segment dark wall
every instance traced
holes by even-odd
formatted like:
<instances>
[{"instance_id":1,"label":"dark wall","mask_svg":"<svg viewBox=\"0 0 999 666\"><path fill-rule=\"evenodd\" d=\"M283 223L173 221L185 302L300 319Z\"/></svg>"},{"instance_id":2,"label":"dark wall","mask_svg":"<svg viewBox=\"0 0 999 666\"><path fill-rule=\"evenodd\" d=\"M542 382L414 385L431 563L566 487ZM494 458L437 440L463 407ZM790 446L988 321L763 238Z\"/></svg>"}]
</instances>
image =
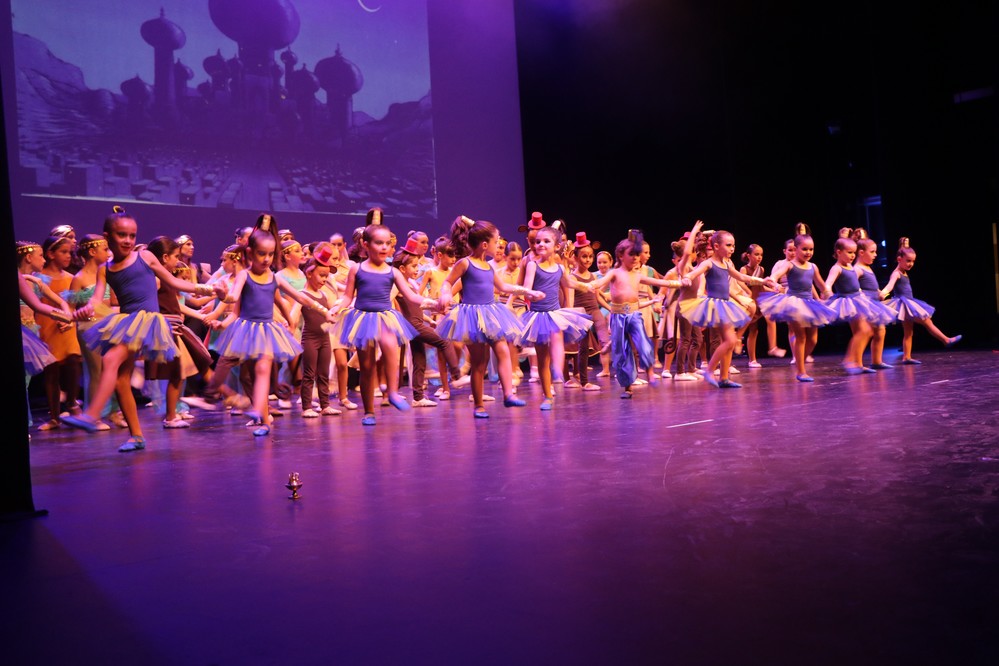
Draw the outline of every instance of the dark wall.
<instances>
[{"instance_id":1,"label":"dark wall","mask_svg":"<svg viewBox=\"0 0 999 666\"><path fill-rule=\"evenodd\" d=\"M594 3L517 0L515 4L528 207L567 221L570 232L582 230L611 247L632 227L643 228L652 246L654 267L669 268L669 244L700 217L710 227L732 230L740 249L752 242L763 244L767 266L779 258L781 245L798 219L810 223L816 243L816 262L824 273L831 265L832 245L841 226L866 226L870 212L876 238L885 240L883 281L893 266L898 237L909 236L920 257L912 274L915 295L939 307L935 321L948 335L961 332L974 343L991 344L996 335L992 225L997 219L996 167L997 123L995 95L957 105L955 94L996 86L996 18L992 2L898 10L852 1L819 7L808 3L655 2ZM867 209L862 202L879 195L883 206Z\"/></svg>"}]
</instances>

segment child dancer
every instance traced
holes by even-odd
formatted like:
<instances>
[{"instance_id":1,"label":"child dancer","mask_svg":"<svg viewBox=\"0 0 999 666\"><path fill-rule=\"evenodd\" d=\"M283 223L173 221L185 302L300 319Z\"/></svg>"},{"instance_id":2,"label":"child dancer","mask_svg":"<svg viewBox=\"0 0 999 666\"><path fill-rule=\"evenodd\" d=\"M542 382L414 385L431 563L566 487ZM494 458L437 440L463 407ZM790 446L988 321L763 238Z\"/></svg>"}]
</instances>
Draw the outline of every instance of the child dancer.
<instances>
[{"instance_id":1,"label":"child dancer","mask_svg":"<svg viewBox=\"0 0 999 666\"><path fill-rule=\"evenodd\" d=\"M262 215L247 244L248 268L236 275L234 285L226 301L234 303L234 309L220 325L224 330L216 343L220 356L237 358L244 363L249 363L253 386L246 393L252 393L253 409L245 412L254 427L253 436L264 436L270 433L268 404L273 364L288 361L302 352L302 346L288 330L274 321L275 304L286 320L290 319L285 304L278 291L302 305L319 310L329 319L332 315L328 309L296 290L283 278L270 269L275 259L276 241L272 231L273 220L267 215Z\"/></svg>"},{"instance_id":2,"label":"child dancer","mask_svg":"<svg viewBox=\"0 0 999 666\"><path fill-rule=\"evenodd\" d=\"M320 416L339 415L342 411L331 406L329 400L329 383L332 348L329 332L326 326L327 319L319 308L303 307L300 312L303 320L301 365L302 375L300 391L303 418L316 418ZM326 285L330 275L330 267L325 265L333 248L328 246L319 248L319 254L306 261L302 269L306 279L306 283L302 290L303 294L328 311L329 305L326 289ZM315 388L320 406L318 412L312 408L313 392Z\"/></svg>"},{"instance_id":3,"label":"child dancer","mask_svg":"<svg viewBox=\"0 0 999 666\"><path fill-rule=\"evenodd\" d=\"M56 361L46 366L43 374L50 415L49 420L40 426L39 430L57 429L60 424L60 394L64 392L69 414L78 415L81 410L77 402L82 369L81 347L76 334L75 324L43 315L37 319L39 327L39 336L49 348ZM73 253L76 241L67 236L49 236L42 245L42 253L45 258L44 268L36 274L55 294L68 293L74 275L67 270L73 262ZM56 301L43 294L43 301L62 309L66 304L61 295Z\"/></svg>"},{"instance_id":4,"label":"child dancer","mask_svg":"<svg viewBox=\"0 0 999 666\"><path fill-rule=\"evenodd\" d=\"M781 290L786 292L787 286L787 268L795 258L794 238L786 240L783 245L782 253L783 255L781 259L777 260L771 269L770 276L777 280ZM786 350L778 347L775 342L775 346L768 350L767 355L776 358L784 358L786 354ZM794 344L794 336L789 326L787 335L789 346L793 348ZM780 278L774 277L780 273ZM768 321L774 321L769 318ZM775 326L777 322L773 322Z\"/></svg>"},{"instance_id":5,"label":"child dancer","mask_svg":"<svg viewBox=\"0 0 999 666\"><path fill-rule=\"evenodd\" d=\"M875 370L885 370L894 367L883 361L883 353L886 329L886 325L894 322L896 318L895 312L883 304L877 279L871 267L877 256L877 244L868 237L856 239L858 249L855 267L858 277L858 281L861 291L885 313L883 318L872 321L872 336L870 341L871 355L871 363L869 367Z\"/></svg>"},{"instance_id":6,"label":"child dancer","mask_svg":"<svg viewBox=\"0 0 999 666\"><path fill-rule=\"evenodd\" d=\"M759 329L758 322L762 319L765 323L768 348L768 354L773 356L782 355L784 350L778 349L776 323L762 315L758 308L749 322L739 331L739 337L746 336L745 349L749 358L748 367L753 368L762 368L757 358L757 344ZM749 276L761 278L765 277L765 271L762 264L763 256L762 246L755 244L750 244L742 256L744 264L739 271ZM751 286L753 300L758 301L762 287L756 286Z\"/></svg>"},{"instance_id":7,"label":"child dancer","mask_svg":"<svg viewBox=\"0 0 999 666\"><path fill-rule=\"evenodd\" d=\"M766 292L759 294L760 312L776 321L784 321L788 323L793 339L793 354L797 372L796 379L801 382L814 382L813 378L806 373L805 365L816 345L818 333L817 328L835 320L835 313L813 296L813 286L818 288L822 295L828 297L830 293L817 268L810 260L814 253L814 242L811 236L798 234L794 240L794 259L770 277L776 282L786 274L788 284L787 293Z\"/></svg>"},{"instance_id":8,"label":"child dancer","mask_svg":"<svg viewBox=\"0 0 999 666\"><path fill-rule=\"evenodd\" d=\"M166 362L177 354L169 324L160 312L157 300L156 277L178 290L206 294L216 291L210 287L180 280L169 273L149 250L135 250L137 227L135 219L118 206L104 221L104 234L112 257L99 272L92 299L87 308L96 308L108 284L119 299L120 312L107 316L85 334L84 341L90 349L102 349L102 368L99 382L82 414L62 417L63 422L92 432L96 431L99 415L115 390L131 436L118 450L128 452L144 449L145 443L130 382L136 359L142 357L151 362Z\"/></svg>"},{"instance_id":9,"label":"child dancer","mask_svg":"<svg viewBox=\"0 0 999 666\"><path fill-rule=\"evenodd\" d=\"M537 300L544 297L544 293L501 282L487 261L487 257L494 255L499 234L495 226L487 221L475 221L460 215L452 224L451 233L452 244L459 258L442 286L439 302L442 309L446 310L452 302L452 289L459 278L462 283L462 300L441 320L437 330L446 339L465 341L471 358L471 386L475 418L489 418L484 406L483 388L490 347L498 359L498 372L504 395L504 407L524 406L526 402L516 397L513 387L509 345L521 332L520 322L510 310L494 300L494 290L506 294L519 293L529 300Z\"/></svg>"},{"instance_id":10,"label":"child dancer","mask_svg":"<svg viewBox=\"0 0 999 666\"><path fill-rule=\"evenodd\" d=\"M87 234L79 241L77 253L81 260L81 267L74 277L70 287L72 304L76 307L81 307L91 302L100 268L105 265L110 257L107 241L103 236L95 234ZM83 387L85 402L90 403L92 393L98 383L102 366L102 358L99 351L88 348L83 339L85 333L99 321L113 312L113 297L110 287L106 287L102 298L95 300L96 308L90 317L76 321L77 333L84 362ZM112 394L111 398L102 412L101 419L108 418L115 425L122 428L128 427L120 411L116 395ZM98 430L106 430L106 424L98 423Z\"/></svg>"},{"instance_id":11,"label":"child dancer","mask_svg":"<svg viewBox=\"0 0 999 666\"><path fill-rule=\"evenodd\" d=\"M595 291L609 285L610 301L610 326L612 362L618 382L623 388L622 399L632 399L632 386L637 379L636 352L642 369L647 372L649 385L657 385L658 381L653 370L653 352L650 340L646 334L639 301L639 284L673 288L690 282L685 278L680 281L658 280L636 271L644 240L640 231L632 230L627 238L619 242L616 248L617 266L590 284Z\"/></svg>"},{"instance_id":12,"label":"child dancer","mask_svg":"<svg viewBox=\"0 0 999 666\"><path fill-rule=\"evenodd\" d=\"M881 291L882 299L894 292L893 296L884 303L896 313L903 327L903 338L902 342L903 358L902 363L906 365L917 365L922 363L912 358L913 324L917 323L923 326L934 337L949 347L961 340L961 335L948 337L933 323L931 318L936 309L927 303L913 297L908 274L916 261L916 251L910 247L908 238L903 237L900 241L896 258L897 266L890 276L889 281Z\"/></svg>"},{"instance_id":13,"label":"child dancer","mask_svg":"<svg viewBox=\"0 0 999 666\"><path fill-rule=\"evenodd\" d=\"M585 391L601 391L601 386L588 381L589 361L592 347L590 343L595 336L597 350L602 349L610 343L610 334L606 319L601 310L602 295L590 289L574 291L573 302L575 307L583 308L584 312L592 319L593 325L588 334L580 341L576 362L576 370L577 378L565 383L565 388L581 387ZM589 283L598 278L590 270L594 260L594 252L599 243L591 243L587 238L585 232L578 232L573 246L574 266L572 276L578 283Z\"/></svg>"},{"instance_id":14,"label":"child dancer","mask_svg":"<svg viewBox=\"0 0 999 666\"><path fill-rule=\"evenodd\" d=\"M163 380L167 382L163 426L168 429L187 428L190 424L178 414L177 408L184 380L188 377L210 373L211 357L201 340L183 324L185 309L181 304L178 290L168 283L161 281L158 286L157 295L159 310L167 320L174 334L174 341L178 352L171 361L164 363L147 362L144 369L147 381ZM166 236L158 236L148 243L148 250L158 259L165 269L174 274L180 262L180 247L174 240ZM186 312L194 312L189 307Z\"/></svg>"},{"instance_id":15,"label":"child dancer","mask_svg":"<svg viewBox=\"0 0 999 666\"><path fill-rule=\"evenodd\" d=\"M45 367L57 361L48 347L36 334L28 324L35 324L33 316L27 324L23 313L21 329L25 374L25 395L28 399L27 392L31 377L44 371ZM67 312L54 306L42 302L34 290L33 283L22 273L18 272L18 283L22 311L26 309L33 314L39 313L67 323L72 321L71 315ZM32 426L30 403L28 409L28 427Z\"/></svg>"},{"instance_id":16,"label":"child dancer","mask_svg":"<svg viewBox=\"0 0 999 666\"><path fill-rule=\"evenodd\" d=\"M863 365L863 352L873 335L873 325L890 321L893 317L893 313L879 301L872 301L860 288L859 274L854 265L858 244L850 238L840 237L836 242L834 248L834 257L836 261L827 275L826 284L833 290L833 296L825 303L837 314L837 321L848 321L851 328L852 335L847 347L843 362L844 369L849 374L872 373L876 371Z\"/></svg>"},{"instance_id":17,"label":"child dancer","mask_svg":"<svg viewBox=\"0 0 999 666\"><path fill-rule=\"evenodd\" d=\"M595 275L596 279L599 280L607 275L614 268L614 260L612 254L607 251L599 251L596 256L597 271ZM610 377L611 373L610 368L611 364L610 343L606 343L600 350L601 371L597 373L597 377ZM601 312L607 320L610 314L609 305L610 293L609 288L598 292L600 296L601 304ZM608 322L608 335L609 333L609 320Z\"/></svg>"},{"instance_id":18,"label":"child dancer","mask_svg":"<svg viewBox=\"0 0 999 666\"><path fill-rule=\"evenodd\" d=\"M693 326L718 329L720 340L703 372L704 379L713 386L723 388L741 388L740 384L729 379L732 354L738 339L734 330L749 321L750 315L730 297L730 279L734 278L750 285L775 287L776 283L770 278L753 277L737 271L731 259L735 251L735 241L731 233L720 230L711 235L710 241L713 251L712 257L701 263L684 277L692 281L701 275L705 275L705 296L681 301L680 309ZM714 369L720 366L720 379L714 380Z\"/></svg>"},{"instance_id":19,"label":"child dancer","mask_svg":"<svg viewBox=\"0 0 999 666\"><path fill-rule=\"evenodd\" d=\"M441 237L435 242L434 249L436 265L424 271L417 293L435 300L439 299L442 285L449 275L456 261L455 250L450 241L447 237ZM459 378L449 381L450 372L445 358L439 354L435 354L441 385L436 394L441 400L449 400L452 388L462 388L470 383L469 374L461 375L461 361L465 345L457 341L452 341L452 345L459 368ZM453 298L456 294L457 288L451 292ZM439 315L434 315L438 324L440 319Z\"/></svg>"},{"instance_id":20,"label":"child dancer","mask_svg":"<svg viewBox=\"0 0 999 666\"><path fill-rule=\"evenodd\" d=\"M305 288L307 277L301 267L306 261L305 255L302 245L292 237L281 242L281 258L283 267L277 272L297 291L301 291ZM280 369L283 373L284 378L293 389L301 390L301 357L297 356L288 362ZM291 317L289 321L289 327L294 337L301 343L304 325L303 320L302 306L297 303L290 303L288 310ZM291 409L293 400L290 395L287 399L278 398L278 407L282 409ZM311 403L302 403L304 409Z\"/></svg>"},{"instance_id":21,"label":"child dancer","mask_svg":"<svg viewBox=\"0 0 999 666\"><path fill-rule=\"evenodd\" d=\"M417 334L410 340L412 364L410 381L413 393L412 407L435 407L437 403L425 397L426 346L431 344L437 351L438 358L442 360L446 368L441 378L443 383L449 373L453 383L461 377L461 371L457 354L451 341L443 338L431 327L423 310L407 299L402 298L396 300L399 311L413 327ZM407 280L413 280L418 276L422 254L421 248L411 237L405 247L395 254L393 264Z\"/></svg>"},{"instance_id":22,"label":"child dancer","mask_svg":"<svg viewBox=\"0 0 999 666\"><path fill-rule=\"evenodd\" d=\"M536 301L521 319L523 330L520 340L534 345L537 356L540 380L544 396L540 408L544 411L550 411L553 407L552 383L564 381L561 375L563 369L566 339L574 343L586 336L593 323L591 316L570 309L573 304L569 301L566 308L559 308L559 295L561 287L587 292L591 290L589 284L576 281L568 272L563 265L556 263L554 256L559 233L551 227L543 227L536 235L534 248L536 260L527 265L523 287L532 291L536 285L545 297Z\"/></svg>"},{"instance_id":23,"label":"child dancer","mask_svg":"<svg viewBox=\"0 0 999 666\"><path fill-rule=\"evenodd\" d=\"M414 292L401 272L388 263L391 249L391 231L381 224L371 224L365 227L360 240L367 258L351 268L345 290L337 304L337 310L345 308L334 329L341 343L353 345L356 349L360 366L360 381L364 414L361 425L375 425L374 395L378 380L376 360L376 346L380 351L385 365L386 387L385 396L390 404L400 410L408 410L410 406L398 391L400 346L415 336L417 331L390 305L393 284L401 296L427 310L435 308L434 300L422 298ZM346 308L353 301L353 307Z\"/></svg>"}]
</instances>

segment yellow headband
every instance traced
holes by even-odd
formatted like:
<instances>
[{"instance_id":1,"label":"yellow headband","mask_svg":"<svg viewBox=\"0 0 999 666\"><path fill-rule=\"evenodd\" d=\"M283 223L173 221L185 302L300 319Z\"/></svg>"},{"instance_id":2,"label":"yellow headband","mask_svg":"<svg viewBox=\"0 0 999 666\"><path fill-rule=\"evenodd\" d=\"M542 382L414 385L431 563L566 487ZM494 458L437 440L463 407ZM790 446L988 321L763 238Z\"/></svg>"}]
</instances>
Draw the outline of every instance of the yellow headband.
<instances>
[{"instance_id":1,"label":"yellow headband","mask_svg":"<svg viewBox=\"0 0 999 666\"><path fill-rule=\"evenodd\" d=\"M80 248L84 250L88 250L92 248L95 248L108 245L106 239L101 238L99 239L94 239L86 240L80 243Z\"/></svg>"},{"instance_id":2,"label":"yellow headband","mask_svg":"<svg viewBox=\"0 0 999 666\"><path fill-rule=\"evenodd\" d=\"M22 245L17 247L17 252L18 256L22 256L33 253L37 251L41 251L41 246L37 244L30 244L28 245Z\"/></svg>"}]
</instances>

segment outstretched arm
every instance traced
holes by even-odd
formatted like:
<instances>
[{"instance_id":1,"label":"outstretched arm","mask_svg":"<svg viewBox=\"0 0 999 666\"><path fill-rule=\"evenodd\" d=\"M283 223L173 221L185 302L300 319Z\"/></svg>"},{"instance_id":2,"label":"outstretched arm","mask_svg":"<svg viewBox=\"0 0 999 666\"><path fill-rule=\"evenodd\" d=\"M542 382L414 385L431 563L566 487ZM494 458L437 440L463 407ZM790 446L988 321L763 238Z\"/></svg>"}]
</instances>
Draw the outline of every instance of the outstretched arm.
<instances>
[{"instance_id":1,"label":"outstretched arm","mask_svg":"<svg viewBox=\"0 0 999 666\"><path fill-rule=\"evenodd\" d=\"M880 295L883 300L891 293L897 281L901 276L901 272L897 269L892 271L890 278L888 282L882 290L881 288Z\"/></svg>"},{"instance_id":2,"label":"outstretched arm","mask_svg":"<svg viewBox=\"0 0 999 666\"><path fill-rule=\"evenodd\" d=\"M424 298L417 293L410 285L408 281L398 268L393 267L392 270L395 285L398 291L398 296L404 298L415 305L419 305L421 310L433 310L438 309L439 305L437 300L430 298Z\"/></svg>"}]
</instances>

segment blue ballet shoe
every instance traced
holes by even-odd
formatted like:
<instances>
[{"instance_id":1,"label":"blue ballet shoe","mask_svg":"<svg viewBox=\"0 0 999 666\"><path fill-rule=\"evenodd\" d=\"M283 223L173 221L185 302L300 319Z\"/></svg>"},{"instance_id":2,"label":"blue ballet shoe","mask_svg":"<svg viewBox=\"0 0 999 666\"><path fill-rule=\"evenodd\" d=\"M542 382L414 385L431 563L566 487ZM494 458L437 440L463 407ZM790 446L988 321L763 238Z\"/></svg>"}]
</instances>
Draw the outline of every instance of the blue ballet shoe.
<instances>
[{"instance_id":1,"label":"blue ballet shoe","mask_svg":"<svg viewBox=\"0 0 999 666\"><path fill-rule=\"evenodd\" d=\"M950 347L952 346L961 340L963 336L959 334L959 335L953 337L949 339L947 343L945 343L945 347Z\"/></svg>"},{"instance_id":2,"label":"blue ballet shoe","mask_svg":"<svg viewBox=\"0 0 999 666\"><path fill-rule=\"evenodd\" d=\"M261 426L253 430L252 433L255 437L267 436L270 432L270 427L267 425L261 425Z\"/></svg>"},{"instance_id":3,"label":"blue ballet shoe","mask_svg":"<svg viewBox=\"0 0 999 666\"><path fill-rule=\"evenodd\" d=\"M877 363L870 366L871 369L878 370L892 369L895 366L885 363Z\"/></svg>"},{"instance_id":4,"label":"blue ballet shoe","mask_svg":"<svg viewBox=\"0 0 999 666\"><path fill-rule=\"evenodd\" d=\"M728 379L723 379L718 382L718 387L723 389L732 388L742 388L741 384Z\"/></svg>"},{"instance_id":5,"label":"blue ballet shoe","mask_svg":"<svg viewBox=\"0 0 999 666\"><path fill-rule=\"evenodd\" d=\"M633 398L633 394L631 390L626 390L621 394L620 398L623 399L630 400Z\"/></svg>"},{"instance_id":6,"label":"blue ballet shoe","mask_svg":"<svg viewBox=\"0 0 999 666\"><path fill-rule=\"evenodd\" d=\"M473 412L474 418L479 419L485 419L489 418L489 414L484 407L476 407Z\"/></svg>"},{"instance_id":7,"label":"blue ballet shoe","mask_svg":"<svg viewBox=\"0 0 999 666\"><path fill-rule=\"evenodd\" d=\"M365 414L361 421L361 424L367 426L374 426L376 423L376 419L374 414Z\"/></svg>"},{"instance_id":8,"label":"blue ballet shoe","mask_svg":"<svg viewBox=\"0 0 999 666\"><path fill-rule=\"evenodd\" d=\"M401 411L408 411L411 407L404 397L398 394L390 394L388 397L388 401L392 406Z\"/></svg>"},{"instance_id":9,"label":"blue ballet shoe","mask_svg":"<svg viewBox=\"0 0 999 666\"><path fill-rule=\"evenodd\" d=\"M540 410L545 411L551 411L553 408L553 399L549 398L545 398L541 403Z\"/></svg>"},{"instance_id":10,"label":"blue ballet shoe","mask_svg":"<svg viewBox=\"0 0 999 666\"><path fill-rule=\"evenodd\" d=\"M60 421L72 427L83 429L90 433L94 433L98 431L98 421L83 413L76 415L70 415L60 416Z\"/></svg>"},{"instance_id":11,"label":"blue ballet shoe","mask_svg":"<svg viewBox=\"0 0 999 666\"><path fill-rule=\"evenodd\" d=\"M118 452L130 452L144 449L145 447L144 438L140 436L133 436L128 438L125 443L118 448Z\"/></svg>"},{"instance_id":12,"label":"blue ballet shoe","mask_svg":"<svg viewBox=\"0 0 999 666\"><path fill-rule=\"evenodd\" d=\"M862 368L859 366L844 366L844 370L847 375L858 375L862 373Z\"/></svg>"},{"instance_id":13,"label":"blue ballet shoe","mask_svg":"<svg viewBox=\"0 0 999 666\"><path fill-rule=\"evenodd\" d=\"M921 365L922 363L923 362L913 359L904 359L902 362L903 365Z\"/></svg>"},{"instance_id":14,"label":"blue ballet shoe","mask_svg":"<svg viewBox=\"0 0 999 666\"><path fill-rule=\"evenodd\" d=\"M870 367L865 366L861 366L860 370L862 374L876 374L876 370Z\"/></svg>"},{"instance_id":15,"label":"blue ballet shoe","mask_svg":"<svg viewBox=\"0 0 999 666\"><path fill-rule=\"evenodd\" d=\"M252 421L256 423L262 423L263 419L261 415L258 411L254 410L246 410L242 413Z\"/></svg>"},{"instance_id":16,"label":"blue ballet shoe","mask_svg":"<svg viewBox=\"0 0 999 666\"><path fill-rule=\"evenodd\" d=\"M504 407L521 407L526 405L526 402L512 394L510 396L506 396L503 401Z\"/></svg>"},{"instance_id":17,"label":"blue ballet shoe","mask_svg":"<svg viewBox=\"0 0 999 666\"><path fill-rule=\"evenodd\" d=\"M814 382L814 378L808 375L804 374L796 375L796 380L800 382L810 383Z\"/></svg>"},{"instance_id":18,"label":"blue ballet shoe","mask_svg":"<svg viewBox=\"0 0 999 666\"><path fill-rule=\"evenodd\" d=\"M706 369L701 372L701 373L705 381L712 386L716 388L720 386L718 380L715 379L712 372Z\"/></svg>"}]
</instances>

